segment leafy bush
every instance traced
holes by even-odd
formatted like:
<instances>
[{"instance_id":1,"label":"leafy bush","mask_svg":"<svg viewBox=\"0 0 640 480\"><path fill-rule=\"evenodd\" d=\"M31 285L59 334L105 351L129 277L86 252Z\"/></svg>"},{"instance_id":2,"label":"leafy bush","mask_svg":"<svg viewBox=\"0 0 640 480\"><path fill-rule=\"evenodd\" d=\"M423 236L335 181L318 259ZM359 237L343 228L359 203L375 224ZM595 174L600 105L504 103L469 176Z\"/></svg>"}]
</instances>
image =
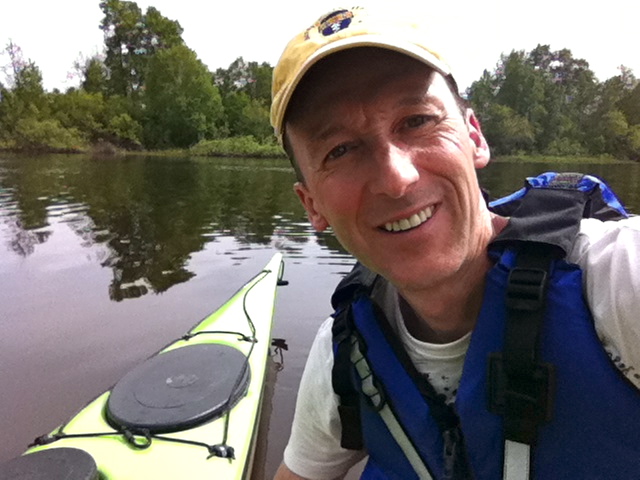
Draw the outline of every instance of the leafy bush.
<instances>
[{"instance_id":1,"label":"leafy bush","mask_svg":"<svg viewBox=\"0 0 640 480\"><path fill-rule=\"evenodd\" d=\"M28 150L59 151L77 151L81 150L85 144L84 140L76 128L65 128L58 121L53 119L39 120L29 117L18 120L12 140L16 148Z\"/></svg>"},{"instance_id":2,"label":"leafy bush","mask_svg":"<svg viewBox=\"0 0 640 480\"><path fill-rule=\"evenodd\" d=\"M511 154L518 152L529 152L533 146L535 138L533 126L526 118L518 114L510 107L498 104L492 104L489 109L483 128L487 141L495 153L500 155Z\"/></svg>"},{"instance_id":3,"label":"leafy bush","mask_svg":"<svg viewBox=\"0 0 640 480\"><path fill-rule=\"evenodd\" d=\"M250 136L231 137L222 139L206 140L200 142L190 149L190 154L201 156L236 156L259 157L280 157L285 155L281 147L274 143L260 143L254 137Z\"/></svg>"},{"instance_id":4,"label":"leafy bush","mask_svg":"<svg viewBox=\"0 0 640 480\"><path fill-rule=\"evenodd\" d=\"M129 141L139 145L142 133L142 126L127 113L122 113L110 119L107 130L120 139Z\"/></svg>"},{"instance_id":5,"label":"leafy bush","mask_svg":"<svg viewBox=\"0 0 640 480\"><path fill-rule=\"evenodd\" d=\"M577 156L584 155L587 153L585 148L578 142L565 137L558 139L554 139L549 145L546 150L546 153L550 155L566 156Z\"/></svg>"},{"instance_id":6,"label":"leafy bush","mask_svg":"<svg viewBox=\"0 0 640 480\"><path fill-rule=\"evenodd\" d=\"M630 158L637 161L640 160L640 125L634 125L629 127L629 131L627 137L628 141L629 155Z\"/></svg>"}]
</instances>

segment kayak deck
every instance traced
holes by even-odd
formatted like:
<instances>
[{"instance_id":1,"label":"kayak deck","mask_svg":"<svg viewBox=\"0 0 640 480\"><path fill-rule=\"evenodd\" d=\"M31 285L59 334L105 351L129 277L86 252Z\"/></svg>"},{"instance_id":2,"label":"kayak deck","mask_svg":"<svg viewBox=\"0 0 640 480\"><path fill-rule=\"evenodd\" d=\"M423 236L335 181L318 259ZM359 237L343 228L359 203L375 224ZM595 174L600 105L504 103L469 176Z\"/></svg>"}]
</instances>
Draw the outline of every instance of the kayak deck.
<instances>
[{"instance_id":1,"label":"kayak deck","mask_svg":"<svg viewBox=\"0 0 640 480\"><path fill-rule=\"evenodd\" d=\"M196 325L183 337L168 346L147 362L178 349L200 345L222 345L241 352L250 373L246 391L226 413L191 428L150 434L144 429L113 426L114 421L108 413L111 391L104 393L85 407L72 419L49 435L41 438L43 444L29 449L26 454L53 448L72 447L87 451L94 459L102 479L128 480L148 478L161 479L189 478L194 479L240 479L249 477L271 340L271 332L276 288L282 274L282 255L277 253L262 270L217 310ZM178 371L161 381L188 389L204 375ZM155 406L138 391L134 381L132 398L152 410ZM169 395L174 395L165 408L182 408L182 401L169 387ZM215 375L203 382L215 383ZM133 416L139 416L140 412L134 411ZM159 385L166 390L167 385Z\"/></svg>"}]
</instances>

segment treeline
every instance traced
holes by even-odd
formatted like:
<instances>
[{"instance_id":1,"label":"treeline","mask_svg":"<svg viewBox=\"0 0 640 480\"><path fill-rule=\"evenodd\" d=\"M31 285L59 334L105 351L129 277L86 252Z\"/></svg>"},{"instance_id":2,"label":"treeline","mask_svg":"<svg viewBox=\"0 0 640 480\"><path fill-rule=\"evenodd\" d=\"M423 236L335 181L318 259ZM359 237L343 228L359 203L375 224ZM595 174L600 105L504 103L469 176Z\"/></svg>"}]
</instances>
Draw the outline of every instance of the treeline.
<instances>
[{"instance_id":1,"label":"treeline","mask_svg":"<svg viewBox=\"0 0 640 480\"><path fill-rule=\"evenodd\" d=\"M493 72L485 71L480 79L473 83L466 93L482 124L484 133L495 154L501 155L527 153L554 155L603 155L640 160L640 83L629 68L620 66L620 74L602 82L597 81L586 60L574 58L570 50L551 51L549 45L539 45L530 52L513 51L508 55L503 55Z\"/></svg>"},{"instance_id":2,"label":"treeline","mask_svg":"<svg viewBox=\"0 0 640 480\"><path fill-rule=\"evenodd\" d=\"M106 149L117 147L131 150L197 147L199 153L229 153L220 150L269 156L281 154L280 147L275 144L269 122L269 111L272 67L268 63L246 62L240 57L227 68L211 73L182 39L183 30L178 21L168 19L152 6L143 12L134 1L108 0L99 3L104 16L99 27L104 33L104 53L76 63L75 67L81 79L79 87L61 91L46 92L43 87L41 71L34 62L24 59L20 47L10 42L5 49L9 59L7 84L0 83L0 148L36 151L84 151L89 147Z\"/></svg>"},{"instance_id":3,"label":"treeline","mask_svg":"<svg viewBox=\"0 0 640 480\"><path fill-rule=\"evenodd\" d=\"M195 154L240 154L256 156L282 155L282 151L275 143L269 123L269 112L272 68L268 63L246 62L241 56L227 68L211 72L184 42L180 22L163 17L153 6L143 12L134 1L106 0L99 4L104 15L99 28L104 32L104 54L77 62L75 66L81 80L79 87L62 92L45 92L39 67L24 58L18 46L11 43L5 48L9 58L7 81L0 85L0 148L24 150L65 151L85 151L90 145L94 148L157 149L188 148ZM547 45L538 45L532 52L516 51L503 55L493 71L487 71L465 92L482 123L484 132L495 154L603 155L640 160L640 83L629 68L621 67L620 74L600 83L585 60L574 58L570 50L551 51Z\"/></svg>"}]
</instances>

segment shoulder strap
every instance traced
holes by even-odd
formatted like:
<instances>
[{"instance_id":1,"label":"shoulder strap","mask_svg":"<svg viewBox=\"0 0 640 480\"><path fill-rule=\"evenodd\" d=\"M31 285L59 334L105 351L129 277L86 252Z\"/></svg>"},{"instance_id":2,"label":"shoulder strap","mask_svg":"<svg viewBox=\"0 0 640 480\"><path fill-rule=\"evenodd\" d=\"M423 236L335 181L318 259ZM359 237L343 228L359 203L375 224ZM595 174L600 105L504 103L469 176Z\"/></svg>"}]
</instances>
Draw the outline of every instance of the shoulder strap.
<instances>
[{"instance_id":1,"label":"shoulder strap","mask_svg":"<svg viewBox=\"0 0 640 480\"><path fill-rule=\"evenodd\" d=\"M505 445L503 479L524 480L530 478L531 447L535 445L539 426L550 420L553 402L554 370L553 365L541 363L538 357L538 344L544 318L546 291L552 263L558 253L551 246L534 244L522 246L517 258L516 266L509 274L506 296L507 316L504 351L490 354L488 366L489 410L504 417L504 427Z\"/></svg>"},{"instance_id":2,"label":"shoulder strap","mask_svg":"<svg viewBox=\"0 0 640 480\"><path fill-rule=\"evenodd\" d=\"M332 331L334 350L334 362L332 370L332 384L334 391L339 397L340 403L338 409L342 428L341 439L341 446L346 449L359 450L363 449L363 442L359 394L354 385L351 357L354 330L351 303L358 294L369 294L377 278L375 274L358 262L349 274L342 279L331 298L332 305L335 310Z\"/></svg>"},{"instance_id":3,"label":"shoulder strap","mask_svg":"<svg viewBox=\"0 0 640 480\"><path fill-rule=\"evenodd\" d=\"M346 449L359 450L363 449L363 442L359 395L353 383L351 363L352 339L353 326L351 305L347 305L335 314L332 330L334 350L334 363L332 369L332 384L334 392L339 396L339 404L338 409L341 425L341 446Z\"/></svg>"},{"instance_id":4,"label":"shoulder strap","mask_svg":"<svg viewBox=\"0 0 640 480\"><path fill-rule=\"evenodd\" d=\"M356 262L352 269L339 283L331 298L332 307L336 311L348 304L354 299L357 293L362 292L370 292L379 276L373 272L359 262Z\"/></svg>"}]
</instances>

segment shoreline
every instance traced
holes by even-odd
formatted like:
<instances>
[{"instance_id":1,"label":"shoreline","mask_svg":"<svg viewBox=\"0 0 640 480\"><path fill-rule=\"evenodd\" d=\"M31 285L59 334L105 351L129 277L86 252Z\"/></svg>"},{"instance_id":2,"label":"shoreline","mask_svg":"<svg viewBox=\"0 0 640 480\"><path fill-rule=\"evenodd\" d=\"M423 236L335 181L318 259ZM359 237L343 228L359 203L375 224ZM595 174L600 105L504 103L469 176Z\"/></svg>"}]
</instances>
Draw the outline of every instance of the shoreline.
<instances>
[{"instance_id":1,"label":"shoreline","mask_svg":"<svg viewBox=\"0 0 640 480\"><path fill-rule=\"evenodd\" d=\"M20 155L42 156L59 154L74 155L87 155L97 157L135 157L139 156L156 157L211 157L265 159L287 159L286 155L279 146L256 144L257 149L249 148L212 148L198 144L192 147L183 149L149 150L128 150L115 147L111 145L107 146L95 145L85 148L18 148L0 147L0 153L8 153ZM491 159L491 163L545 163L564 164L583 163L606 164L634 164L638 162L632 160L615 158L609 155L563 156L536 154L498 156ZM221 142L232 142L236 139L222 139Z\"/></svg>"}]
</instances>

